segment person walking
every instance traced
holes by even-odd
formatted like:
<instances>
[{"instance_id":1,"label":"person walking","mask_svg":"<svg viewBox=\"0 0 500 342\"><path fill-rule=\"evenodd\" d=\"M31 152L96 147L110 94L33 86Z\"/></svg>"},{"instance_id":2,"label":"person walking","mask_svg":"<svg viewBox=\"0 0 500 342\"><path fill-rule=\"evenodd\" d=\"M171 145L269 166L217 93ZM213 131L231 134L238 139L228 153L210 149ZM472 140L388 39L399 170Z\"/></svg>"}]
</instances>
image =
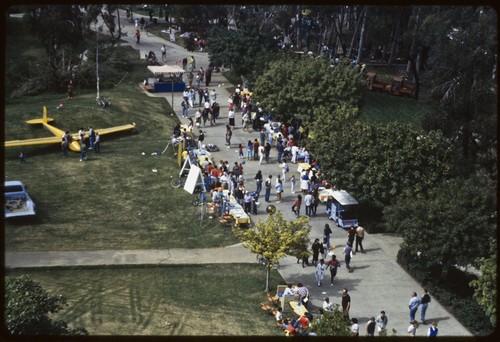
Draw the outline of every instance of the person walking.
<instances>
[{"instance_id":1,"label":"person walking","mask_svg":"<svg viewBox=\"0 0 500 342\"><path fill-rule=\"evenodd\" d=\"M164 43L161 48L162 61L166 61L166 47Z\"/></svg>"},{"instance_id":2,"label":"person walking","mask_svg":"<svg viewBox=\"0 0 500 342\"><path fill-rule=\"evenodd\" d=\"M346 267L347 268L349 272L351 272L350 261L351 261L352 247L352 243L348 241L346 244L346 248L345 246L343 253L344 253L344 259Z\"/></svg>"},{"instance_id":3,"label":"person walking","mask_svg":"<svg viewBox=\"0 0 500 342\"><path fill-rule=\"evenodd\" d=\"M327 266L324 261L324 259L320 259L319 263L316 266L316 274L315 272L316 280L319 288L321 285L324 277L324 273L327 267Z\"/></svg>"},{"instance_id":4,"label":"person walking","mask_svg":"<svg viewBox=\"0 0 500 342\"><path fill-rule=\"evenodd\" d=\"M347 320L345 321L349 321L349 312L351 305L351 298L349 294L348 295L348 290L347 288L343 288L342 293L341 302L342 310L344 317Z\"/></svg>"},{"instance_id":5,"label":"person walking","mask_svg":"<svg viewBox=\"0 0 500 342\"><path fill-rule=\"evenodd\" d=\"M388 318L385 312L385 311L382 310L375 320L377 327L378 335L380 336L384 336L386 335L388 320Z\"/></svg>"},{"instance_id":6,"label":"person walking","mask_svg":"<svg viewBox=\"0 0 500 342\"><path fill-rule=\"evenodd\" d=\"M355 244L355 252L358 252L358 246L362 253L364 253L365 252L363 247L362 242L364 238L365 231L363 227L362 226L358 226L356 229Z\"/></svg>"},{"instance_id":7,"label":"person walking","mask_svg":"<svg viewBox=\"0 0 500 342\"><path fill-rule=\"evenodd\" d=\"M258 149L259 165L261 165L264 158L265 152L265 147L263 145L259 145Z\"/></svg>"},{"instance_id":8,"label":"person walking","mask_svg":"<svg viewBox=\"0 0 500 342\"><path fill-rule=\"evenodd\" d=\"M253 156L255 161L258 160L259 156L259 149L260 145L257 138L255 138L253 144Z\"/></svg>"},{"instance_id":9,"label":"person walking","mask_svg":"<svg viewBox=\"0 0 500 342\"><path fill-rule=\"evenodd\" d=\"M139 29L137 29L135 33L136 43L139 44L140 44L140 40L141 34Z\"/></svg>"},{"instance_id":10,"label":"person walking","mask_svg":"<svg viewBox=\"0 0 500 342\"><path fill-rule=\"evenodd\" d=\"M189 116L189 110L190 106L188 102L188 101L183 100L181 104L182 110L182 115L185 119L186 118Z\"/></svg>"},{"instance_id":11,"label":"person walking","mask_svg":"<svg viewBox=\"0 0 500 342\"><path fill-rule=\"evenodd\" d=\"M74 90L72 80L70 80L68 84L67 89L68 99L72 99L73 97L73 88Z\"/></svg>"},{"instance_id":12,"label":"person walking","mask_svg":"<svg viewBox=\"0 0 500 342\"><path fill-rule=\"evenodd\" d=\"M356 234L356 230L354 226L352 225L351 225L347 233L348 235L348 241L350 242L351 246L351 248L354 244L354 242Z\"/></svg>"},{"instance_id":13,"label":"person walking","mask_svg":"<svg viewBox=\"0 0 500 342\"><path fill-rule=\"evenodd\" d=\"M426 320L425 315L426 317L426 311L428 307L428 305L431 301L431 296L430 298L429 292L427 288L424 288L424 293L421 297L420 315L422 324L426 324Z\"/></svg>"},{"instance_id":14,"label":"person walking","mask_svg":"<svg viewBox=\"0 0 500 342\"><path fill-rule=\"evenodd\" d=\"M337 269L342 266L341 265L340 262L336 259L336 255L334 254L332 254L332 259L329 261L328 266L330 270L331 280L331 286L333 286L333 281L337 274Z\"/></svg>"},{"instance_id":15,"label":"person walking","mask_svg":"<svg viewBox=\"0 0 500 342\"><path fill-rule=\"evenodd\" d=\"M270 202L270 195L272 183L272 175L269 175L265 182L265 200L266 202Z\"/></svg>"},{"instance_id":16,"label":"person walking","mask_svg":"<svg viewBox=\"0 0 500 342\"><path fill-rule=\"evenodd\" d=\"M296 217L299 217L300 215L300 209L302 201L302 196L299 194L293 203L292 207L292 211L295 213Z\"/></svg>"},{"instance_id":17,"label":"person walking","mask_svg":"<svg viewBox=\"0 0 500 342\"><path fill-rule=\"evenodd\" d=\"M86 160L87 160L86 149L85 141L83 140L81 140L80 143L80 150L81 154L80 158L80 162Z\"/></svg>"},{"instance_id":18,"label":"person walking","mask_svg":"<svg viewBox=\"0 0 500 342\"><path fill-rule=\"evenodd\" d=\"M409 314L410 322L416 321L415 320L415 316L419 306L421 304L421 300L418 296L416 292L413 292L408 305L410 313Z\"/></svg>"},{"instance_id":19,"label":"person walking","mask_svg":"<svg viewBox=\"0 0 500 342\"><path fill-rule=\"evenodd\" d=\"M282 166L281 164L282 178L283 182L286 182L286 173L289 172L289 168L287 163L285 162L287 161L283 161Z\"/></svg>"},{"instance_id":20,"label":"person walking","mask_svg":"<svg viewBox=\"0 0 500 342\"><path fill-rule=\"evenodd\" d=\"M327 241L327 245L328 251L331 247L330 238L330 236L332 233L332 231L328 223L326 223L323 230L323 236L326 240Z\"/></svg>"},{"instance_id":21,"label":"person walking","mask_svg":"<svg viewBox=\"0 0 500 342\"><path fill-rule=\"evenodd\" d=\"M318 262L319 258L319 254L323 252L323 247L318 238L316 238L313 243L311 247L313 253L312 260L313 265L316 265Z\"/></svg>"}]
</instances>

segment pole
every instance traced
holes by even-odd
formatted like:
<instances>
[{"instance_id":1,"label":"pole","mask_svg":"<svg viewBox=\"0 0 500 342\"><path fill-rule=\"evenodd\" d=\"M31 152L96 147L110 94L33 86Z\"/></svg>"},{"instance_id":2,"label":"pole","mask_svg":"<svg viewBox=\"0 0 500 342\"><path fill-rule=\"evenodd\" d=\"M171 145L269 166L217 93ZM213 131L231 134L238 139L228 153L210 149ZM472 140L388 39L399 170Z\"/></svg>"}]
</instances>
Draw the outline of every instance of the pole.
<instances>
[{"instance_id":1,"label":"pole","mask_svg":"<svg viewBox=\"0 0 500 342\"><path fill-rule=\"evenodd\" d=\"M96 27L96 68L97 86L96 84L97 90L97 97L95 98L99 99L100 98L99 83L99 66L98 57L99 53L98 48L98 31Z\"/></svg>"}]
</instances>

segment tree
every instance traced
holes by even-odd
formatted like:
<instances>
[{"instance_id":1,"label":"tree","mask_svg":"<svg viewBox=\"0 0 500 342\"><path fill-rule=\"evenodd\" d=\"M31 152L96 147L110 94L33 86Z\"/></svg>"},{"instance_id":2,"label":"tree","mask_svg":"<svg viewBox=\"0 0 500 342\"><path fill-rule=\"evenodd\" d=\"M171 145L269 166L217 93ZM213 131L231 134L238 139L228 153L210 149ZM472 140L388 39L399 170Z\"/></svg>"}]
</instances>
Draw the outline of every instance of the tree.
<instances>
[{"instance_id":1,"label":"tree","mask_svg":"<svg viewBox=\"0 0 500 342\"><path fill-rule=\"evenodd\" d=\"M496 76L498 64L497 37L497 13L493 8L485 6L454 6L452 7L431 7L432 11L426 15L420 34L426 45L436 47L429 50L428 69L425 75L428 80L430 92L433 99L439 103L437 111L428 116L425 129L441 129L447 137L455 141L462 154L461 161L465 172L474 173L477 161L486 158L490 159L490 168L496 168L497 131L491 127L497 127L497 80Z\"/></svg>"},{"instance_id":2,"label":"tree","mask_svg":"<svg viewBox=\"0 0 500 342\"><path fill-rule=\"evenodd\" d=\"M256 80L253 97L274 115L286 122L299 118L307 126L315 119L318 107L324 107L327 113L334 110L344 103L357 105L361 99L362 81L362 75L358 67L352 68L349 60L343 58L340 63L332 68L331 63L326 57L311 58L307 56L299 57L293 57L288 54L283 53L283 55L277 56L260 77Z\"/></svg>"},{"instance_id":3,"label":"tree","mask_svg":"<svg viewBox=\"0 0 500 342\"><path fill-rule=\"evenodd\" d=\"M474 288L474 298L483 309L490 320L493 326L496 326L496 314L497 292L497 240L491 237L490 250L491 256L487 258L482 258L479 260L480 270L480 274L479 279L471 281L470 286Z\"/></svg>"},{"instance_id":4,"label":"tree","mask_svg":"<svg viewBox=\"0 0 500 342\"><path fill-rule=\"evenodd\" d=\"M346 319L344 313L339 309L339 305L335 304L333 312L324 312L323 315L319 315L315 316L313 321L310 326L307 330L308 333L313 333L317 336L352 336L351 332L348 325L346 323Z\"/></svg>"},{"instance_id":5,"label":"tree","mask_svg":"<svg viewBox=\"0 0 500 342\"><path fill-rule=\"evenodd\" d=\"M487 258L491 256L490 249L490 238L496 234L496 199L491 189L495 187L484 179L466 179L456 178L444 181L432 187L425 195L409 197L405 196L384 209L384 217L388 230L397 232L403 235L404 240L401 246L401 252L409 257L409 263L417 264L422 271L428 273L435 270L441 279L445 279L450 268L454 266L466 267L471 265L479 269L478 258Z\"/></svg>"},{"instance_id":6,"label":"tree","mask_svg":"<svg viewBox=\"0 0 500 342\"><path fill-rule=\"evenodd\" d=\"M295 255L298 248L308 243L310 228L308 224L309 220L305 217L300 217L293 221L288 221L283 218L283 214L279 211L268 215L266 220L257 222L255 225L247 230L242 230L239 228L233 228L233 232L242 242L244 247L248 248L251 252L262 256L266 262L266 280L265 291L269 292L269 278L271 269L276 266L279 260L287 255Z\"/></svg>"},{"instance_id":7,"label":"tree","mask_svg":"<svg viewBox=\"0 0 500 342\"><path fill-rule=\"evenodd\" d=\"M395 123L384 125L350 120L355 114L355 108L345 106L346 110L341 110L329 119L318 117L311 131L315 134L311 142L313 153L320 162L323 176L338 189L346 189L362 202L378 202L384 204L392 203L400 197L411 198L437 185L441 180L449 178L453 175L453 166L454 156L451 143L436 130L424 135L405 124ZM345 117L340 116L348 112L352 113Z\"/></svg>"},{"instance_id":8,"label":"tree","mask_svg":"<svg viewBox=\"0 0 500 342\"><path fill-rule=\"evenodd\" d=\"M10 334L15 335L88 335L88 332L82 328L70 328L65 322L58 320L52 320L50 314L57 313L63 308L66 303L66 299L61 295L52 295L43 289L40 284L34 282L30 276L24 275L22 276L8 279L6 283L5 292L5 323Z\"/></svg>"}]
</instances>

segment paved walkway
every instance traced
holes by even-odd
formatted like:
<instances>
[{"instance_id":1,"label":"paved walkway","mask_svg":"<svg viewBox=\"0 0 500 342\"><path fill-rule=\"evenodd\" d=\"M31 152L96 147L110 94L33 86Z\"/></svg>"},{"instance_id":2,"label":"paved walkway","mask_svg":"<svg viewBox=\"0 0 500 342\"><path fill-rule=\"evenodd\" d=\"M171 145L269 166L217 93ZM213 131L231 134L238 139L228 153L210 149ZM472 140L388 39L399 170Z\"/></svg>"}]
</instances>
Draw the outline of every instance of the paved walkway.
<instances>
[{"instance_id":1,"label":"paved walkway","mask_svg":"<svg viewBox=\"0 0 500 342\"><path fill-rule=\"evenodd\" d=\"M402 239L386 234L366 234L364 242L366 253L354 255L352 262L355 271L348 273L344 267L340 268L334 284L330 286L328 272L322 287L318 287L315 280L313 267L303 267L297 264L295 258L284 258L280 263L279 272L286 281L292 283L301 282L310 289L311 304L316 307L320 307L325 297L330 297L331 302L340 304L340 294L343 287L348 288L352 299L350 316L358 318L362 335L369 317L378 315L381 310L385 310L389 318L388 331L396 330L398 335L405 335L408 324L408 302L412 292L422 293L421 286L396 263L396 256ZM239 245L221 248L185 250L180 249L162 250L129 250L19 253L7 253L5 257L6 267L48 267L59 266L165 264L218 263L256 263L255 256ZM247 141L258 137L258 132L244 132L237 125L232 138L232 149L225 148L225 126L227 122L227 103L229 82L219 73L214 73L209 89L216 89L221 110L221 114L215 126L203 128L206 144L212 143L220 147L220 151L213 153L213 160L228 160L231 166L238 158L236 146L241 143L245 146ZM160 49L163 43L167 46L167 64L173 64L191 54L184 49L169 41L167 33L156 36L143 34L139 45L134 40L134 26L125 19L125 11L120 11L121 15L122 32L127 32L129 45L143 52L151 50L161 57ZM434 298L427 312L427 321L439 321L440 335L457 336L470 336L469 332L449 313ZM324 206L319 205L318 216L311 218L311 240L322 237L322 230L325 223L329 223L333 231L331 242L337 246L336 253L340 260L347 236L344 230L336 227L327 217ZM247 186L252 191L255 186L251 180L258 170L262 170L264 177L272 173L274 180L281 171L276 161L276 151L272 150L270 164L259 165L257 161L250 161L245 164L245 175L249 182ZM283 213L285 218L292 220L294 216L290 209L295 194L290 193L289 183L285 183L282 203L272 203ZM173 106L182 123L188 121L181 116L182 93L175 93ZM203 52L193 52L197 66L208 67L208 55ZM265 208L261 206L257 216L251 216L254 222L265 217ZM160 96L171 102L171 93L153 94L145 92L148 96ZM425 336L428 326L422 324L417 331L417 336ZM290 173L297 171L295 166L290 164ZM194 118L195 108L190 110L190 116ZM150 76L145 64L145 77ZM159 23L164 23L164 19L159 19ZM138 80L139 87L143 80ZM169 27L165 23L165 31ZM237 116L236 124L240 123Z\"/></svg>"}]
</instances>

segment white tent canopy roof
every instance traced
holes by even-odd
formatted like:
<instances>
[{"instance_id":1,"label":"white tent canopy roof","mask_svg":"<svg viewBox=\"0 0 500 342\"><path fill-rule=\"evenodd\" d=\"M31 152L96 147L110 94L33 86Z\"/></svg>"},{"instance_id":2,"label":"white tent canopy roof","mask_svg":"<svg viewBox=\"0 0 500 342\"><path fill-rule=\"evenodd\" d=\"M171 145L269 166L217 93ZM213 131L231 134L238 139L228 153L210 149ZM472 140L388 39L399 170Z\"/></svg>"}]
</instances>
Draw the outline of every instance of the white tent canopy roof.
<instances>
[{"instance_id":1,"label":"white tent canopy roof","mask_svg":"<svg viewBox=\"0 0 500 342\"><path fill-rule=\"evenodd\" d=\"M155 75L166 75L170 76L173 75L177 77L178 77L184 73L184 69L176 65L165 65L161 66L148 66L148 69Z\"/></svg>"}]
</instances>

